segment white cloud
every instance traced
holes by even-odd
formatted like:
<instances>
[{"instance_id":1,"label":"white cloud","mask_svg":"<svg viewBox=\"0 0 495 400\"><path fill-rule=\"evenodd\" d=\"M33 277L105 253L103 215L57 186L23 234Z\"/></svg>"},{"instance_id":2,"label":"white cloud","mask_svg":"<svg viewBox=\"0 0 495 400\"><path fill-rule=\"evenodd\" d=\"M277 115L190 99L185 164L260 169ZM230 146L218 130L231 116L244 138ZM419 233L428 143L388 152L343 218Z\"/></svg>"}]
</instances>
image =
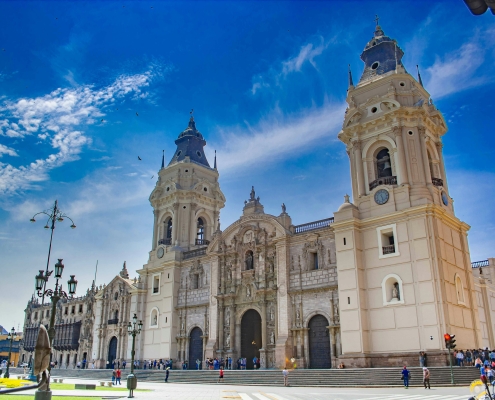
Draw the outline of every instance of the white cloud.
<instances>
[{"instance_id":1,"label":"white cloud","mask_svg":"<svg viewBox=\"0 0 495 400\"><path fill-rule=\"evenodd\" d=\"M273 113L270 117L260 122L255 126L219 128L221 139L221 145L217 145L218 160L221 166L222 174L229 174L240 169L253 168L258 168L295 154L314 144L317 140L326 141L336 140L345 110L345 104L333 104L327 103L322 107L304 111L296 115L286 116L278 112Z\"/></svg>"},{"instance_id":2,"label":"white cloud","mask_svg":"<svg viewBox=\"0 0 495 400\"><path fill-rule=\"evenodd\" d=\"M124 175L126 176L133 177L138 175L138 173L136 172L131 172L133 173L128 173Z\"/></svg>"},{"instance_id":3,"label":"white cloud","mask_svg":"<svg viewBox=\"0 0 495 400\"><path fill-rule=\"evenodd\" d=\"M110 156L103 156L99 158L91 159L92 162L107 161L113 158L109 157Z\"/></svg>"},{"instance_id":4,"label":"white cloud","mask_svg":"<svg viewBox=\"0 0 495 400\"><path fill-rule=\"evenodd\" d=\"M35 183L48 179L48 172L52 169L60 166L67 162L77 159L84 146L91 143L91 139L86 136L81 128L90 125L97 123L99 118L104 115L106 107L111 106L116 99L122 99L129 96L133 99L138 99L148 92L144 91L156 77L161 77L165 71L159 66L153 65L145 72L140 74L119 76L114 82L107 86L98 88L93 85L85 85L74 88L59 88L46 95L35 98L23 98L16 101L6 100L0 107L0 135L12 137L28 137L34 134L42 140L50 139L49 143L55 152L44 159L39 159L26 166L14 167L10 164L0 163L0 193L10 194L31 188L37 188Z\"/></svg>"},{"instance_id":5,"label":"white cloud","mask_svg":"<svg viewBox=\"0 0 495 400\"><path fill-rule=\"evenodd\" d=\"M15 150L6 146L2 144L0 144L0 157L2 157L4 153L5 154L12 156L18 156L18 155Z\"/></svg>"},{"instance_id":6,"label":"white cloud","mask_svg":"<svg viewBox=\"0 0 495 400\"><path fill-rule=\"evenodd\" d=\"M488 65L493 65L495 61L495 54L493 50L495 49L495 29L488 29L483 32L476 32L470 35L470 40L463 44L458 48L444 55L443 57L437 56L433 65L426 69L429 77L426 87L434 99L440 98L488 83L494 82L493 74L480 67Z\"/></svg>"},{"instance_id":7,"label":"white cloud","mask_svg":"<svg viewBox=\"0 0 495 400\"><path fill-rule=\"evenodd\" d=\"M304 63L309 62L316 70L317 68L314 58L319 55L325 50L327 46L323 42L323 38L321 38L321 43L316 46L312 43L309 43L301 47L298 55L283 62L282 65L282 74L286 75L292 72L300 71Z\"/></svg>"}]
</instances>

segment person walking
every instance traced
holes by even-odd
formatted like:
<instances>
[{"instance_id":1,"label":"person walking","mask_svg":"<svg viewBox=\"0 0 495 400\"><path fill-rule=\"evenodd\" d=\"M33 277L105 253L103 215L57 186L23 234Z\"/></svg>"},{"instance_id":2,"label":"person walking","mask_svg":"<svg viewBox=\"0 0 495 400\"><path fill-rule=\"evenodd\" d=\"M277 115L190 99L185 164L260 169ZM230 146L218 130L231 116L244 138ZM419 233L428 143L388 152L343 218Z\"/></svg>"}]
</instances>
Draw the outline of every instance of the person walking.
<instances>
[{"instance_id":1,"label":"person walking","mask_svg":"<svg viewBox=\"0 0 495 400\"><path fill-rule=\"evenodd\" d=\"M122 364L124 371L126 367L126 363L125 359L122 363Z\"/></svg>"},{"instance_id":2,"label":"person walking","mask_svg":"<svg viewBox=\"0 0 495 400\"><path fill-rule=\"evenodd\" d=\"M409 382L410 372L408 371L406 366L404 366L402 372L401 371L402 377L403 382L404 380L404 386L407 390L409 386Z\"/></svg>"},{"instance_id":3,"label":"person walking","mask_svg":"<svg viewBox=\"0 0 495 400\"><path fill-rule=\"evenodd\" d=\"M224 380L224 371L223 366L221 366L219 372L219 378L217 383L220 383L220 379L221 380L223 384Z\"/></svg>"},{"instance_id":4,"label":"person walking","mask_svg":"<svg viewBox=\"0 0 495 400\"><path fill-rule=\"evenodd\" d=\"M198 359L196 361L197 366L197 370L200 370L201 361Z\"/></svg>"},{"instance_id":5,"label":"person walking","mask_svg":"<svg viewBox=\"0 0 495 400\"><path fill-rule=\"evenodd\" d=\"M257 367L257 362L258 360L256 356L253 358L253 361L254 369L258 368Z\"/></svg>"},{"instance_id":6,"label":"person walking","mask_svg":"<svg viewBox=\"0 0 495 400\"><path fill-rule=\"evenodd\" d=\"M169 373L170 367L167 367L166 369L165 378L165 382L168 383Z\"/></svg>"},{"instance_id":7,"label":"person walking","mask_svg":"<svg viewBox=\"0 0 495 400\"><path fill-rule=\"evenodd\" d=\"M284 382L284 386L289 386L288 379L288 371L286 367L285 367L282 372L283 374Z\"/></svg>"},{"instance_id":8,"label":"person walking","mask_svg":"<svg viewBox=\"0 0 495 400\"><path fill-rule=\"evenodd\" d=\"M118 368L117 367L116 374L116 385L121 385L121 370Z\"/></svg>"},{"instance_id":9,"label":"person walking","mask_svg":"<svg viewBox=\"0 0 495 400\"><path fill-rule=\"evenodd\" d=\"M116 378L116 372L114 368L112 371L112 384L115 384Z\"/></svg>"},{"instance_id":10,"label":"person walking","mask_svg":"<svg viewBox=\"0 0 495 400\"><path fill-rule=\"evenodd\" d=\"M423 367L423 381L425 389L431 389L430 384L430 372L427 367Z\"/></svg>"}]
</instances>

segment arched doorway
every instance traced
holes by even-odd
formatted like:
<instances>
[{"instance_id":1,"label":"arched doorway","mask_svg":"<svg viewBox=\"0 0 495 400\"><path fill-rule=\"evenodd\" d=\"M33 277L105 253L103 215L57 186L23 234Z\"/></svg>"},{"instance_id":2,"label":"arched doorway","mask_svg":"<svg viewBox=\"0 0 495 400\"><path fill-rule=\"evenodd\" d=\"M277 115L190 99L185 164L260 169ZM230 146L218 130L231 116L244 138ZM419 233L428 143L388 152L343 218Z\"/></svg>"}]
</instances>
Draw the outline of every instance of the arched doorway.
<instances>
[{"instance_id":1,"label":"arched doorway","mask_svg":"<svg viewBox=\"0 0 495 400\"><path fill-rule=\"evenodd\" d=\"M202 340L203 332L199 327L195 327L190 333L189 344L189 352L188 369L197 369L196 359L201 361L200 368L202 370L203 358L203 338Z\"/></svg>"},{"instance_id":2,"label":"arched doorway","mask_svg":"<svg viewBox=\"0 0 495 400\"><path fill-rule=\"evenodd\" d=\"M254 369L253 358L256 356L259 360L260 354L259 348L262 348L262 327L260 314L255 309L250 309L244 313L241 323L241 357L246 358L246 369Z\"/></svg>"},{"instance_id":3,"label":"arched doorway","mask_svg":"<svg viewBox=\"0 0 495 400\"><path fill-rule=\"evenodd\" d=\"M309 332L309 344L310 368L315 369L331 368L330 341L328 329L326 328L329 324L327 319L321 315L317 315L312 317L308 324Z\"/></svg>"},{"instance_id":4,"label":"arched doorway","mask_svg":"<svg viewBox=\"0 0 495 400\"><path fill-rule=\"evenodd\" d=\"M113 368L112 365L113 361L116 360L117 356L117 339L114 335L110 341L109 345L108 356L107 361L108 361L107 365L107 369Z\"/></svg>"}]
</instances>

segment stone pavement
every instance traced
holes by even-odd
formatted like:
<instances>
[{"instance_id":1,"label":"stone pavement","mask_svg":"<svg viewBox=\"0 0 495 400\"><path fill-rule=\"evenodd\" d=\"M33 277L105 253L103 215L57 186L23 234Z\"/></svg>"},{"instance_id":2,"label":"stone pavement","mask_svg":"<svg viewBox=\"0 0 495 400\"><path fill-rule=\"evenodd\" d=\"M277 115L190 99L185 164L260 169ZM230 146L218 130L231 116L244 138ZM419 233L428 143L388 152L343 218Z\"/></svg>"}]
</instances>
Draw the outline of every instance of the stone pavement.
<instances>
[{"instance_id":1,"label":"stone pavement","mask_svg":"<svg viewBox=\"0 0 495 400\"><path fill-rule=\"evenodd\" d=\"M196 385L175 383L138 382L138 389L152 389L146 392L135 392L135 399L140 400L172 399L177 400L227 400L231 399L240 400L383 400L466 400L471 396L469 387L443 387L426 390L422 388L412 388L408 389L400 388L341 388L289 387L247 386L219 384L211 385L200 384ZM102 397L110 399L127 398L128 392L124 391L104 391L82 390L60 391L56 390L52 394L64 396L80 396L97 397ZM74 379L65 379L64 383L99 383L96 381ZM0 400L15 400L15 394L3 396ZM29 391L22 394L34 394L34 391ZM125 387L125 381L121 387Z\"/></svg>"}]
</instances>

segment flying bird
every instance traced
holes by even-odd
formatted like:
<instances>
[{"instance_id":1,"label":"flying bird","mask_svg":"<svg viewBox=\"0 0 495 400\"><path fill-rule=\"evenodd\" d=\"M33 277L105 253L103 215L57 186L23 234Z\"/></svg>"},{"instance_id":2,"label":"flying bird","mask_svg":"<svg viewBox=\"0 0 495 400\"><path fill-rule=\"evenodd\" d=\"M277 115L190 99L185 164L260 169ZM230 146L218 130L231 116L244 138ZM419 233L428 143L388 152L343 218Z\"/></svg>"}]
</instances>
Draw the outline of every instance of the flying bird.
<instances>
[{"instance_id":1,"label":"flying bird","mask_svg":"<svg viewBox=\"0 0 495 400\"><path fill-rule=\"evenodd\" d=\"M138 112L136 112L136 116L139 116Z\"/></svg>"},{"instance_id":2,"label":"flying bird","mask_svg":"<svg viewBox=\"0 0 495 400\"><path fill-rule=\"evenodd\" d=\"M152 180L154 178L154 174L151 178Z\"/></svg>"},{"instance_id":3,"label":"flying bird","mask_svg":"<svg viewBox=\"0 0 495 400\"><path fill-rule=\"evenodd\" d=\"M104 119L101 119L101 122L104 122Z\"/></svg>"},{"instance_id":4,"label":"flying bird","mask_svg":"<svg viewBox=\"0 0 495 400\"><path fill-rule=\"evenodd\" d=\"M141 160L140 156L138 156L138 160L140 160L141 162L142 158Z\"/></svg>"}]
</instances>

